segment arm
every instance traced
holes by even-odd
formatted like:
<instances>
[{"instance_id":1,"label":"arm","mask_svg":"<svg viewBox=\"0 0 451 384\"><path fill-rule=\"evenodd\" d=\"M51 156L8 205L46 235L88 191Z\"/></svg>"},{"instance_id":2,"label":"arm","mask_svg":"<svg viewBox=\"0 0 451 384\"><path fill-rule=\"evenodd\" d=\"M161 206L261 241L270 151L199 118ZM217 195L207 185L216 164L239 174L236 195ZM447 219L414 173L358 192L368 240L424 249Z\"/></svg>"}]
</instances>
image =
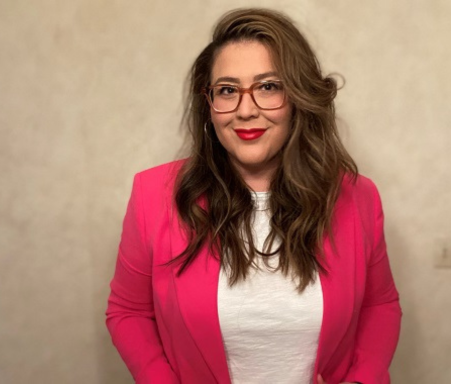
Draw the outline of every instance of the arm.
<instances>
[{"instance_id":1,"label":"arm","mask_svg":"<svg viewBox=\"0 0 451 384\"><path fill-rule=\"evenodd\" d=\"M361 382L365 384L388 384L390 380L388 369L394 354L399 337L401 314L398 294L392 276L387 255L383 229L383 215L381 203L376 187L372 185L374 197L373 220L373 244L371 257L368 262L365 291L357 329L353 363L343 381L354 382Z\"/></svg>"},{"instance_id":2,"label":"arm","mask_svg":"<svg viewBox=\"0 0 451 384\"><path fill-rule=\"evenodd\" d=\"M132 193L124 220L122 236L117 260L115 274L111 283L111 293L108 300L107 317L106 323L114 344L137 383L180 383L167 361L157 327L153 302L152 281L152 252L148 245L143 210L140 176L135 177Z\"/></svg>"}]
</instances>

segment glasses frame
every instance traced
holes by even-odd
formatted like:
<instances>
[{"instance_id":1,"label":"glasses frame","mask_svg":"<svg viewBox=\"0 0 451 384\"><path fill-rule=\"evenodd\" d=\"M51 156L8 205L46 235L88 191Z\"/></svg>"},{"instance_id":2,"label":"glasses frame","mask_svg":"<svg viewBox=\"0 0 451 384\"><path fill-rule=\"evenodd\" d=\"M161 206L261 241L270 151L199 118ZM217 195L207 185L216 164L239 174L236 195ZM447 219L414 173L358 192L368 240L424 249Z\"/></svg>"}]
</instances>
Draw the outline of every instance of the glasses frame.
<instances>
[{"instance_id":1,"label":"glasses frame","mask_svg":"<svg viewBox=\"0 0 451 384\"><path fill-rule=\"evenodd\" d=\"M271 108L264 108L260 107L256 101L253 93L254 89L257 85L273 83L282 84L284 83L280 80L262 80L264 81L259 81L252 84L247 88L240 87L236 85L232 84L224 83L214 85L202 88L201 93L205 95L209 104L213 110L217 113L221 114L226 113L231 113L237 111L241 103L243 95L247 93L250 95L252 100L257 107L261 110L275 110L280 109L285 106L287 99L287 95L284 89L284 98L281 105L277 107ZM229 86L237 89L239 93L239 97L237 105L234 110L226 111L220 111L215 108L212 101L211 96L211 91L215 88L222 87L226 87Z\"/></svg>"}]
</instances>

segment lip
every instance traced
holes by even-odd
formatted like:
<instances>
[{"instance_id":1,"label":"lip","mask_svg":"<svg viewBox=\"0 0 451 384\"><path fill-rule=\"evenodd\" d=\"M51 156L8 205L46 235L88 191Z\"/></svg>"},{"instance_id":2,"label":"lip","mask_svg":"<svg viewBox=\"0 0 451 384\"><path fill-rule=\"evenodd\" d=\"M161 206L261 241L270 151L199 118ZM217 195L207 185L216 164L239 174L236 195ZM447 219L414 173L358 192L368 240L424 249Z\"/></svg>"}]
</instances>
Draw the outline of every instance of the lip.
<instances>
[{"instance_id":1,"label":"lip","mask_svg":"<svg viewBox=\"0 0 451 384\"><path fill-rule=\"evenodd\" d=\"M234 130L240 139L248 141L250 140L254 140L260 137L265 133L266 129L262 128L252 128L250 129L236 129Z\"/></svg>"}]
</instances>

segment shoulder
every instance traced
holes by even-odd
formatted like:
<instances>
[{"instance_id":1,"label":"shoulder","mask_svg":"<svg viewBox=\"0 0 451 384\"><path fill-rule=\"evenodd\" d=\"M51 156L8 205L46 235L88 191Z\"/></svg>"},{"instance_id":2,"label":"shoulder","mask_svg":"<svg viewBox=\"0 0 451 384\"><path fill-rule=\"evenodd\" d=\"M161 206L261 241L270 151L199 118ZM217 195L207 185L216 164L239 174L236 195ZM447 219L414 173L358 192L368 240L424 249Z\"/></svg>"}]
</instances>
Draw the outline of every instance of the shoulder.
<instances>
[{"instance_id":1,"label":"shoulder","mask_svg":"<svg viewBox=\"0 0 451 384\"><path fill-rule=\"evenodd\" d=\"M381 201L377 187L372 180L359 174L355 179L352 175L345 175L342 181L340 192L335 208L334 216L334 220L342 226L346 222L352 222L354 227L373 248L379 241L383 232L383 226L384 216Z\"/></svg>"},{"instance_id":2,"label":"shoulder","mask_svg":"<svg viewBox=\"0 0 451 384\"><path fill-rule=\"evenodd\" d=\"M343 178L339 196L336 204L337 208L342 207L347 207L358 212L361 217L365 218L374 217L382 209L381 202L378 190L375 184L371 179L359 174L355 177L347 173Z\"/></svg>"},{"instance_id":3,"label":"shoulder","mask_svg":"<svg viewBox=\"0 0 451 384\"><path fill-rule=\"evenodd\" d=\"M366 196L366 194L371 194L378 190L377 189L373 181L367 177L363 176L364 175L359 174L355 177L350 174L345 174L342 181L341 188L341 193L345 193L349 194Z\"/></svg>"},{"instance_id":4,"label":"shoulder","mask_svg":"<svg viewBox=\"0 0 451 384\"><path fill-rule=\"evenodd\" d=\"M187 160L183 159L163 164L141 171L135 175L133 185L133 194L139 196L146 208L152 210L159 210L171 203L173 198L175 181L180 170Z\"/></svg>"},{"instance_id":5,"label":"shoulder","mask_svg":"<svg viewBox=\"0 0 451 384\"><path fill-rule=\"evenodd\" d=\"M378 191L376 186L374 182L370 179L360 174L355 177L350 174L345 174L342 180L339 197L339 199L350 199L359 202L370 202L374 200L375 196L378 196Z\"/></svg>"},{"instance_id":6,"label":"shoulder","mask_svg":"<svg viewBox=\"0 0 451 384\"><path fill-rule=\"evenodd\" d=\"M162 164L156 166L142 171L136 174L143 182L162 180L164 181L176 178L178 173L180 169L185 163L187 159L178 160L172 161L168 163Z\"/></svg>"},{"instance_id":7,"label":"shoulder","mask_svg":"<svg viewBox=\"0 0 451 384\"><path fill-rule=\"evenodd\" d=\"M179 160L160 165L141 171L135 175L133 184L131 201L134 209L142 218L145 227L149 234L153 233L162 223L166 221L169 207L172 206L174 191L174 185L180 170L186 160Z\"/></svg>"},{"instance_id":8,"label":"shoulder","mask_svg":"<svg viewBox=\"0 0 451 384\"><path fill-rule=\"evenodd\" d=\"M142 171L136 174L135 178L138 178L143 186L151 186L154 188L163 187L167 184L174 183L181 168L185 163L187 159L182 159L159 165Z\"/></svg>"}]
</instances>

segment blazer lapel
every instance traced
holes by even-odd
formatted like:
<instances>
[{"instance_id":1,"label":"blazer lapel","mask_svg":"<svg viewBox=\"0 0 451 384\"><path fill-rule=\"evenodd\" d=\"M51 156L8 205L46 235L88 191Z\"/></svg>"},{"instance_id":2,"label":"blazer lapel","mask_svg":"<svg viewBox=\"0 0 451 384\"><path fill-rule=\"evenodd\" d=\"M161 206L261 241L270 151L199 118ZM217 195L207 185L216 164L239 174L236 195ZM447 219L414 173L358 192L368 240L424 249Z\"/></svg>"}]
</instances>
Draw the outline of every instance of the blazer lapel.
<instances>
[{"instance_id":1,"label":"blazer lapel","mask_svg":"<svg viewBox=\"0 0 451 384\"><path fill-rule=\"evenodd\" d=\"M355 265L355 237L354 214L350 205L337 204L334 216L333 234L334 232L333 244L330 238L326 238L324 244L325 262L326 273L320 273L320 279L323 291L323 319L319 341L317 359L315 367L315 375L327 372L327 365L340 343L353 315L354 301Z\"/></svg>"},{"instance_id":2,"label":"blazer lapel","mask_svg":"<svg viewBox=\"0 0 451 384\"><path fill-rule=\"evenodd\" d=\"M179 307L185 324L210 370L218 383L230 383L228 367L221 333L217 307L217 296L220 267L219 260L213 257L205 246L194 261L188 268L186 273L176 276L177 268L174 268L174 279ZM185 249L187 243L184 234L177 218L172 216L172 233L178 235L173 235L171 240L173 256L179 254Z\"/></svg>"}]
</instances>

